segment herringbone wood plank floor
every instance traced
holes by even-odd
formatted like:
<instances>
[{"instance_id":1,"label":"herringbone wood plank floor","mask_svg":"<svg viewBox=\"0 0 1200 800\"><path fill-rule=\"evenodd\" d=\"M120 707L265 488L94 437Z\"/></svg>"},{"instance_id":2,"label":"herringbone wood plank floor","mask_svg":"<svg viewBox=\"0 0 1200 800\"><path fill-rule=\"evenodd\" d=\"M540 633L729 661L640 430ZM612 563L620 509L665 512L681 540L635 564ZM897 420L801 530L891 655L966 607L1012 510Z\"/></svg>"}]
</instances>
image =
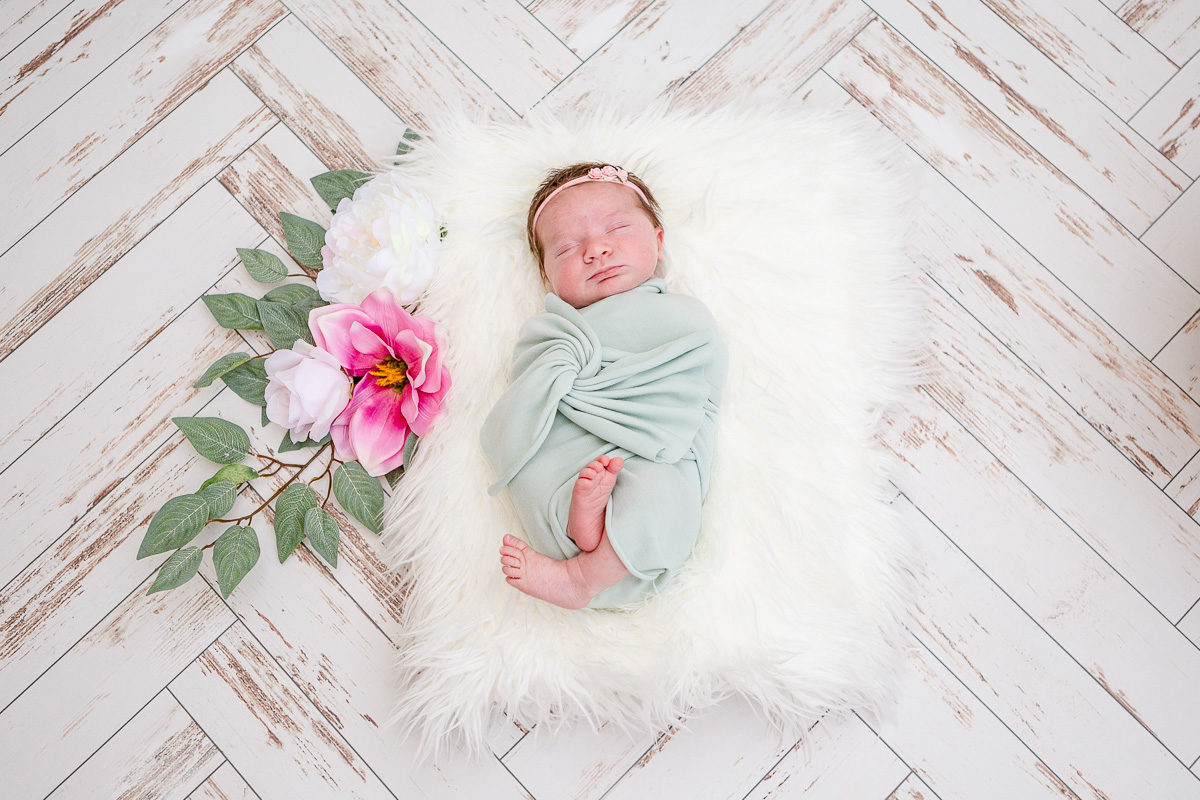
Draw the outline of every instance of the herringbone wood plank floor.
<instances>
[{"instance_id":1,"label":"herringbone wood plank floor","mask_svg":"<svg viewBox=\"0 0 1200 800\"><path fill-rule=\"evenodd\" d=\"M780 798L1149 798L1200 798L1200 187L1200 2L1191 0L455 0L3 0L0 11L0 406L8 423L0 429L0 794L5 798ZM200 413L256 423L258 414L221 386L188 388L217 356L267 342L217 328L199 295L256 288L237 264L235 247L262 247L286 257L276 214L283 209L327 223L330 215L306 180L328 169L364 167L440 107L471 105L504 119L617 93L633 106L666 94L701 107L737 97L842 107L878 119L880 141L899 136L929 173L913 250L922 268L938 370L881 438L902 467L897 501L912 521L926 556L903 696L893 720L873 728L857 716L822 720L799 742L781 739L737 700L652 738L577 731L551 739L506 723L495 729L490 758L423 764L379 724L392 705L388 672L400 609L374 536L343 517L340 567L331 571L304 544L284 566L266 557L225 601L208 564L182 589L145 596L162 557L134 559L147 522L166 497L188 491L212 471L178 435L169 418ZM239 500L248 507L276 488L263 479Z\"/></svg>"}]
</instances>

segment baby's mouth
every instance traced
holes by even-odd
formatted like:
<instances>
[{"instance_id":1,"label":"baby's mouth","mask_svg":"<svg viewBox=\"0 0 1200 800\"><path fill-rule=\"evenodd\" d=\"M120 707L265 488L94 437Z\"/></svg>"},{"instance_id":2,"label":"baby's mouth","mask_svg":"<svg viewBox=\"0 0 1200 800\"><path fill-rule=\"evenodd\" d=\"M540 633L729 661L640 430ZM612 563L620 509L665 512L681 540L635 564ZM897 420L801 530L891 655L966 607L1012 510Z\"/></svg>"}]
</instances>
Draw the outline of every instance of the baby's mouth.
<instances>
[{"instance_id":1,"label":"baby's mouth","mask_svg":"<svg viewBox=\"0 0 1200 800\"><path fill-rule=\"evenodd\" d=\"M622 265L614 265L603 269L592 275L592 280L601 280L615 272Z\"/></svg>"}]
</instances>

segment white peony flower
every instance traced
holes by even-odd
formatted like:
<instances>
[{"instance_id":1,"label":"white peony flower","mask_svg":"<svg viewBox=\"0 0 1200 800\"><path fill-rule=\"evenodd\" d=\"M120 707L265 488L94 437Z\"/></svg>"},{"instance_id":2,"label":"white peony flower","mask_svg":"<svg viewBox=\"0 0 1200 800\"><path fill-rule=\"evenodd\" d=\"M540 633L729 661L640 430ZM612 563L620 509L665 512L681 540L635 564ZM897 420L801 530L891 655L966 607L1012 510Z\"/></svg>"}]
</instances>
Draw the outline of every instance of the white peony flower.
<instances>
[{"instance_id":1,"label":"white peony flower","mask_svg":"<svg viewBox=\"0 0 1200 800\"><path fill-rule=\"evenodd\" d=\"M438 224L429 198L405 183L392 171L379 176L359 187L352 198L342 198L325 237L325 245L322 249L323 269L318 273L316 284L320 296L329 302L359 304L370 293L381 287L389 288L400 303L409 303L418 298L432 276L441 242Z\"/></svg>"},{"instance_id":2,"label":"white peony flower","mask_svg":"<svg viewBox=\"0 0 1200 800\"><path fill-rule=\"evenodd\" d=\"M297 340L291 349L279 349L265 359L264 365L269 382L265 390L267 418L288 429L294 442L301 442L308 438L318 441L327 435L335 419L349 404L353 386L352 380L342 369L336 358L326 351L303 340Z\"/></svg>"}]
</instances>

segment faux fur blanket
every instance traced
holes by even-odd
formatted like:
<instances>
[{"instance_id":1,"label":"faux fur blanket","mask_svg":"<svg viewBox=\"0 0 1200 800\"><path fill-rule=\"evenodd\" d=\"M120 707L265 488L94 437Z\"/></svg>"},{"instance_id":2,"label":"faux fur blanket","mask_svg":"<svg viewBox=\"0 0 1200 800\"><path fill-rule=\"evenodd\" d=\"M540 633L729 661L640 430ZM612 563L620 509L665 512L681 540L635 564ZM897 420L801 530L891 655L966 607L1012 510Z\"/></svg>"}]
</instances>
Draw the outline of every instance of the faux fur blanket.
<instances>
[{"instance_id":1,"label":"faux fur blanket","mask_svg":"<svg viewBox=\"0 0 1200 800\"><path fill-rule=\"evenodd\" d=\"M406 578L403 632L396 668L398 700L387 724L414 733L426 751L450 744L479 749L498 709L531 726L578 719L651 733L736 691L789 729L831 710L857 709L876 719L894 694L913 555L891 504L886 462L873 438L882 414L916 379L915 295L903 246L913 179L900 145L882 153L871 131L839 112L726 108L700 114L658 108L632 115L607 109L503 124L457 117L438 121L396 169L431 196L448 229L439 270L417 311L436 320L454 383L444 416L421 442L385 513L385 556ZM507 586L497 556L503 533L523 534L508 493L489 497L490 471L479 442L480 425L502 392L518 329L541 305L546 288L525 242L528 201L548 169L590 159L623 166L644 179L662 204L665 235L664 275L670 291L695 295L709 307L729 348L729 369L700 536L692 557L662 593L630 611L561 610Z\"/></svg>"}]
</instances>

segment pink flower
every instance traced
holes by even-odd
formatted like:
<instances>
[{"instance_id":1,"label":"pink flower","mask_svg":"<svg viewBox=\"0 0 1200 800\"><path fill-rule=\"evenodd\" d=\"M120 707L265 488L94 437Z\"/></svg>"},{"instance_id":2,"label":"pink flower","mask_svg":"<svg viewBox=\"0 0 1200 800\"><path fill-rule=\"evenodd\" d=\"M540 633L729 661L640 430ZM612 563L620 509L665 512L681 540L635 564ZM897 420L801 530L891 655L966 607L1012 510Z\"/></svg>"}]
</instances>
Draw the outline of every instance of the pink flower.
<instances>
[{"instance_id":1,"label":"pink flower","mask_svg":"<svg viewBox=\"0 0 1200 800\"><path fill-rule=\"evenodd\" d=\"M294 442L301 442L308 438L319 440L325 437L334 421L347 406L351 398L351 381L331 354L299 338L291 349L279 349L265 359L264 366L269 382L265 390L266 413L269 420L288 429Z\"/></svg>"},{"instance_id":2,"label":"pink flower","mask_svg":"<svg viewBox=\"0 0 1200 800\"><path fill-rule=\"evenodd\" d=\"M588 173L588 177L594 180L599 179L603 176L600 168L591 168Z\"/></svg>"},{"instance_id":3,"label":"pink flower","mask_svg":"<svg viewBox=\"0 0 1200 800\"><path fill-rule=\"evenodd\" d=\"M617 173L615 167L609 165L602 167L601 172L602 176L606 178L610 178L615 177Z\"/></svg>"},{"instance_id":4,"label":"pink flower","mask_svg":"<svg viewBox=\"0 0 1200 800\"><path fill-rule=\"evenodd\" d=\"M343 303L314 308L309 314L309 325L317 345L334 356L350 376L361 376L347 407L333 422L330 433L340 458L358 461L369 475L381 477L402 464L404 445L410 432L422 437L443 411L443 399L450 386L450 376L442 363L433 320L409 315L399 304L390 290L382 287L366 297L360 306Z\"/></svg>"}]
</instances>

